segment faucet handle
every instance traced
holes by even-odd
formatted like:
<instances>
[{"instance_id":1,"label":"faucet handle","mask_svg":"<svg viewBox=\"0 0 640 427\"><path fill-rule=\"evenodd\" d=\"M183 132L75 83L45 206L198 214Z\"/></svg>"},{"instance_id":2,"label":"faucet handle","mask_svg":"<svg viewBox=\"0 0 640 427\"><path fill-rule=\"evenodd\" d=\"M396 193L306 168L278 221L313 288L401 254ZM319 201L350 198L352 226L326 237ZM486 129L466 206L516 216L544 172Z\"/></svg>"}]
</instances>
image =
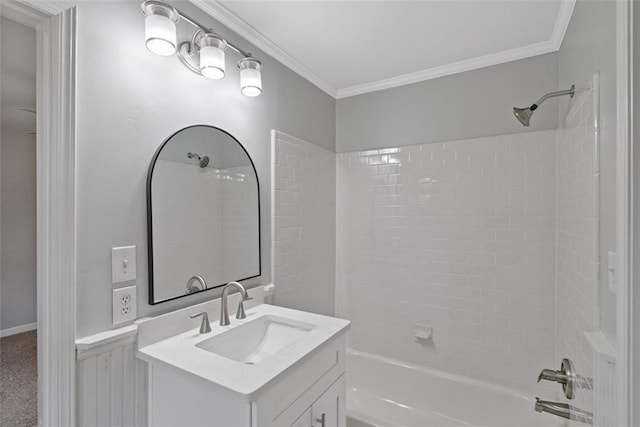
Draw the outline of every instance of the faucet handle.
<instances>
[{"instance_id":1,"label":"faucet handle","mask_svg":"<svg viewBox=\"0 0 640 427\"><path fill-rule=\"evenodd\" d=\"M195 318L201 316L202 316L202 321L199 332L202 334L211 332L210 322L209 321L207 312L201 312L194 314L190 315L190 318Z\"/></svg>"},{"instance_id":2,"label":"faucet handle","mask_svg":"<svg viewBox=\"0 0 640 427\"><path fill-rule=\"evenodd\" d=\"M247 317L246 316L243 304L244 301L252 300L254 298L247 296L248 297L241 296L236 315L236 319L244 319Z\"/></svg>"}]
</instances>

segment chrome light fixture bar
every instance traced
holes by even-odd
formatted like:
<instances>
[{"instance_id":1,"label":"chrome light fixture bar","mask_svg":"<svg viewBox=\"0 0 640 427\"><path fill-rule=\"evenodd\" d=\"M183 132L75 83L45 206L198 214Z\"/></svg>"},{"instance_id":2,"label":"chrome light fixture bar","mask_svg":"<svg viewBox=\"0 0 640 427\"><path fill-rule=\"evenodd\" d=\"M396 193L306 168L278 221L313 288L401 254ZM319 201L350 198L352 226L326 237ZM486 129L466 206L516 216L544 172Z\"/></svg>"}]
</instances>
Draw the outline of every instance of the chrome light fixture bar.
<instances>
[{"instance_id":1,"label":"chrome light fixture bar","mask_svg":"<svg viewBox=\"0 0 640 427\"><path fill-rule=\"evenodd\" d=\"M140 5L145 18L145 40L146 46L152 53L162 56L171 56L177 53L179 59L188 69L197 74L210 79L222 79L225 75L225 52L228 48L242 56L237 65L240 70L240 77L241 93L252 98L262 93L262 82L261 78L262 64L249 53L237 47L220 36L212 29L204 26L164 1L158 0L146 0ZM177 44L176 25L181 19L197 28L189 40Z\"/></svg>"}]
</instances>

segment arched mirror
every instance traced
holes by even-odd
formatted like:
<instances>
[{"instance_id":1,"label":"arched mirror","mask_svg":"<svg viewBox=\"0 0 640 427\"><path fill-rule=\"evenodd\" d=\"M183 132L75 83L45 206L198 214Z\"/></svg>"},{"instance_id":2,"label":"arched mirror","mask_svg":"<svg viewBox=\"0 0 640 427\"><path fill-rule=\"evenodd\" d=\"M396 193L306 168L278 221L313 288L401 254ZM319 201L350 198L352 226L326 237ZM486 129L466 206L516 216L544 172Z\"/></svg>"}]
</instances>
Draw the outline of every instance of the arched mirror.
<instances>
[{"instance_id":1,"label":"arched mirror","mask_svg":"<svg viewBox=\"0 0 640 427\"><path fill-rule=\"evenodd\" d=\"M240 142L223 130L208 125L195 125L181 130L167 138L154 155L149 167L147 179L148 249L149 255L149 304L155 304L221 286L230 281L238 281L261 275L260 252L260 215L258 178L253 162Z\"/></svg>"}]
</instances>

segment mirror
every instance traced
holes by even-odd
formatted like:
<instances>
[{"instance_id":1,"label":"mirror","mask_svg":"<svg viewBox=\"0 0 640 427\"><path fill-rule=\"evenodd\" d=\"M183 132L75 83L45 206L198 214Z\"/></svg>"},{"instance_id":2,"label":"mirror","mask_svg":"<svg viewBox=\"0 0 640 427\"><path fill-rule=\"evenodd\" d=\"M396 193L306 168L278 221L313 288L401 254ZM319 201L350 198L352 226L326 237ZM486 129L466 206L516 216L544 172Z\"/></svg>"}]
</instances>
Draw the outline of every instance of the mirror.
<instances>
[{"instance_id":1,"label":"mirror","mask_svg":"<svg viewBox=\"0 0 640 427\"><path fill-rule=\"evenodd\" d=\"M253 162L240 142L223 130L208 125L195 125L181 130L170 136L157 150L149 166L147 178L147 204L149 271L149 304L155 304L221 286L231 281L244 280L261 275L260 252L260 215L258 178Z\"/></svg>"}]
</instances>

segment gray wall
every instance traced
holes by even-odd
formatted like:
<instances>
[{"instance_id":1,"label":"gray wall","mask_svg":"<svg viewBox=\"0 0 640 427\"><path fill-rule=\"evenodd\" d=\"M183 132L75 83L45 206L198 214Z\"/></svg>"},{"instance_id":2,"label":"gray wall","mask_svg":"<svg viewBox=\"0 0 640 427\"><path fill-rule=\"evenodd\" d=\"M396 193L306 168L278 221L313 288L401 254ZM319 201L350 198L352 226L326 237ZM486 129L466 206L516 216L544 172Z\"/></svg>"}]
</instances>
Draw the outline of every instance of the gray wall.
<instances>
[{"instance_id":1,"label":"gray wall","mask_svg":"<svg viewBox=\"0 0 640 427\"><path fill-rule=\"evenodd\" d=\"M0 330L12 328L36 322L37 299L36 294L36 171L35 135L25 135L23 126L27 124L31 125L35 122L31 116L24 117L18 112L7 110L13 107L35 106L35 66L36 50L35 31L25 26L3 18L1 28L1 41L0 50L2 54L0 73L3 84L12 86L3 88L1 101L4 115L0 134ZM31 66L31 72L24 72L24 66ZM17 121L10 120L13 116Z\"/></svg>"},{"instance_id":2,"label":"gray wall","mask_svg":"<svg viewBox=\"0 0 640 427\"><path fill-rule=\"evenodd\" d=\"M270 282L270 258L270 129L277 129L335 151L335 101L319 89L216 23L192 5L182 2L175 5L205 24L213 25L223 36L253 53L264 62L263 82L264 94L257 98L247 98L240 94L234 56L230 52L227 61L228 74L222 81L210 81L187 71L175 57L165 58L153 55L144 47L144 21L137 2L80 2L78 7L77 124L77 243L78 265L77 306L77 337L85 336L112 328L111 311L112 288L110 251L113 246L136 245L138 266L138 316L142 317L172 310L216 297L220 290L207 292L154 306L147 305L147 269L145 183L148 164L154 152L166 137L182 127L198 123L218 126L228 131L244 144L255 162L260 181L262 218L262 277L249 282L254 284Z\"/></svg>"},{"instance_id":3,"label":"gray wall","mask_svg":"<svg viewBox=\"0 0 640 427\"><path fill-rule=\"evenodd\" d=\"M600 72L600 123L601 127L600 150L600 166L601 170L600 185L600 239L601 278L600 295L601 311L600 315L601 327L611 338L615 337L616 307L615 295L608 290L607 267L607 251L615 251L616 201L615 189L616 155L616 21L616 3L611 1L592 1L580 0L576 4L566 35L559 54L559 78L560 88L575 84L578 91L587 84L596 72ZM565 114L568 101L564 98L561 102L560 113L561 118Z\"/></svg>"},{"instance_id":4,"label":"gray wall","mask_svg":"<svg viewBox=\"0 0 640 427\"><path fill-rule=\"evenodd\" d=\"M524 127L513 117L512 106L527 106L534 102L543 94L558 87L558 53L552 53L526 59L385 90L337 100L336 139L337 152L344 152L383 147L451 140L552 129L558 127L558 103L553 101L547 103L534 114L529 128Z\"/></svg>"},{"instance_id":5,"label":"gray wall","mask_svg":"<svg viewBox=\"0 0 640 427\"><path fill-rule=\"evenodd\" d=\"M35 137L10 128L2 127L0 137L1 145L0 174L1 212L0 219L0 329L7 329L36 322L37 307L36 230L36 170Z\"/></svg>"}]
</instances>

